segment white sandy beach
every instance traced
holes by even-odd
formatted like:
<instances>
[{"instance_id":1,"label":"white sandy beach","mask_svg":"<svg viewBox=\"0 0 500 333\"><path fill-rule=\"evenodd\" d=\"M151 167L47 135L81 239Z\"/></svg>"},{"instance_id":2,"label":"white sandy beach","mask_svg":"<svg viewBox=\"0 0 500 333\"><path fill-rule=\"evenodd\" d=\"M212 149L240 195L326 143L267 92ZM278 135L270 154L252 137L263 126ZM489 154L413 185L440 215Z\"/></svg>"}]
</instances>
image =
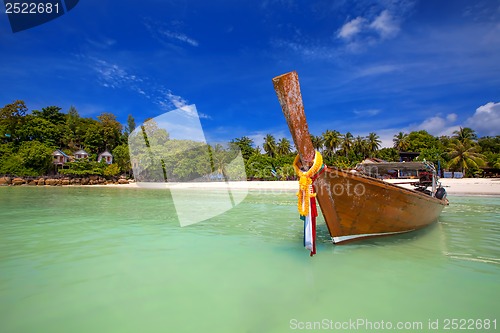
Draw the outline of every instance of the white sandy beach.
<instances>
[{"instance_id":1,"label":"white sandy beach","mask_svg":"<svg viewBox=\"0 0 500 333\"><path fill-rule=\"evenodd\" d=\"M500 195L500 178L474 178L452 179L446 178L448 179L440 179L441 184L446 190L448 194L467 195Z\"/></svg>"},{"instance_id":2,"label":"white sandy beach","mask_svg":"<svg viewBox=\"0 0 500 333\"><path fill-rule=\"evenodd\" d=\"M500 178L477 178L447 179L442 178L440 181L442 185L446 190L449 195L500 195ZM296 191L298 188L298 181L247 181L245 182L231 182L229 186L233 189L243 189L269 191ZM161 183L157 184L145 183L133 183L121 185L89 185L92 186L100 186L126 188L170 188L172 187L190 189L222 189L227 188L227 184L223 182L213 182L209 183L205 182L203 183Z\"/></svg>"}]
</instances>

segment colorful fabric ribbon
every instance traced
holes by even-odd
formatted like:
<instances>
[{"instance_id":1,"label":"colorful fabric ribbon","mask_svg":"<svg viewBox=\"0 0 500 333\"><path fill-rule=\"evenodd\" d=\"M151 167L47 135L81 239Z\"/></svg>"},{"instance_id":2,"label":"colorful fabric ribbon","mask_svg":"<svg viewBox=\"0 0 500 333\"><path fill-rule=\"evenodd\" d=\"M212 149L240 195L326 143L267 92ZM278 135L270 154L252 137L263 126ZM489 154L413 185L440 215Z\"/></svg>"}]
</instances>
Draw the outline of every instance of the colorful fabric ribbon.
<instances>
[{"instance_id":1,"label":"colorful fabric ribbon","mask_svg":"<svg viewBox=\"0 0 500 333\"><path fill-rule=\"evenodd\" d=\"M313 256L316 252L316 219L317 215L316 200L316 194L312 185L313 181L324 169L323 159L320 153L316 151L313 165L307 171L303 172L299 167L300 158L298 154L295 160L293 166L296 173L299 178L299 191L297 192L298 200L297 204L299 213L304 223L304 246L311 251L309 256Z\"/></svg>"},{"instance_id":2,"label":"colorful fabric ribbon","mask_svg":"<svg viewBox=\"0 0 500 333\"><path fill-rule=\"evenodd\" d=\"M307 216L300 216L304 221L304 236L303 241L304 247L310 251L310 256L316 255L316 220L317 214L316 201L315 197L310 197L310 206L311 208Z\"/></svg>"}]
</instances>

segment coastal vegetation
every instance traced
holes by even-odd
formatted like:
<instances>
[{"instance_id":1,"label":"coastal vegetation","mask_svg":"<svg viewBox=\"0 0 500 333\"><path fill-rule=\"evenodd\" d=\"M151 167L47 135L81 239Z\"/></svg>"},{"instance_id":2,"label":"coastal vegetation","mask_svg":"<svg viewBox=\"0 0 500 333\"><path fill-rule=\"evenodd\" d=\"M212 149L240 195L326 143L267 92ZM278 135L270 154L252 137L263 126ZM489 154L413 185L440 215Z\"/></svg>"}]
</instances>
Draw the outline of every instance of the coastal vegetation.
<instances>
[{"instance_id":1,"label":"coastal vegetation","mask_svg":"<svg viewBox=\"0 0 500 333\"><path fill-rule=\"evenodd\" d=\"M59 172L70 175L114 175L130 172L130 163L128 155L127 138L129 132L134 129L129 127L135 123L130 117L128 126L124 128L112 113L101 113L96 119L81 117L76 108L72 106L65 114L58 106L49 106L42 109L29 111L23 100L17 100L0 108L0 174L7 174L19 176L37 176L55 173L52 154L57 148L69 156L79 149L85 149L89 154L89 158L67 163L68 168L59 170ZM115 163L110 165L96 162L98 154L107 150L113 154Z\"/></svg>"},{"instance_id":2,"label":"coastal vegetation","mask_svg":"<svg viewBox=\"0 0 500 333\"><path fill-rule=\"evenodd\" d=\"M179 180L194 179L208 173L232 173L236 177L243 174L243 170L224 171L224 166L235 157L236 147L242 152L247 179L281 180L294 178L294 171L292 165L296 153L291 142L286 138L276 138L269 133L264 137L262 147L256 146L253 140L246 136L233 139L228 146L215 145L203 147L193 141L170 139L168 132L160 128L152 121L146 121L141 128L147 136L139 137L139 142L146 139L146 144L134 144L134 140L130 140L133 146L129 147L129 137L136 127L134 117L130 114L124 127L112 113L103 113L95 118L81 117L74 106L64 113L60 107L52 106L30 111L23 101L17 100L0 108L0 174L23 176L38 176L57 173L76 176L97 175L103 176L132 175L130 151L144 162L142 169L137 169L135 177L158 180L172 179ZM314 147L322 153L326 164L343 169L353 167L366 158L377 158L389 161L399 161L401 152L419 152L418 160L430 161L444 169L463 172L467 177L482 173L482 167L500 168L500 136L478 137L473 129L465 127L457 130L450 136L436 137L423 130L408 133L400 132L394 135L392 148L381 148L381 138L374 132L364 136L327 129L320 135L310 135ZM52 154L56 149L70 155L82 148L89 154L89 158L70 161L64 169L55 169ZM113 156L113 164L97 162L97 155L108 150ZM175 165L168 165L170 161L176 161Z\"/></svg>"},{"instance_id":3,"label":"coastal vegetation","mask_svg":"<svg viewBox=\"0 0 500 333\"><path fill-rule=\"evenodd\" d=\"M400 160L400 153L409 152L420 153L416 160L430 161L444 169L463 172L465 176L480 175L484 167L499 168L500 164L500 136L478 138L474 130L469 128L461 128L449 136L436 137L423 130L406 133L400 132L394 135L392 148L381 148L381 139L376 133L370 133L366 136L354 136L349 132L343 134L335 130L326 130L321 136L311 135L313 146L323 154L325 163L328 165L343 169L352 168L366 158L376 158L391 162ZM264 139L264 154L258 148L253 148L253 141L246 136L233 141L245 152L248 177L262 179L288 179L293 177L293 169L291 165L296 152L292 151L285 153L281 152L275 144L276 140L273 136L268 134Z\"/></svg>"}]
</instances>

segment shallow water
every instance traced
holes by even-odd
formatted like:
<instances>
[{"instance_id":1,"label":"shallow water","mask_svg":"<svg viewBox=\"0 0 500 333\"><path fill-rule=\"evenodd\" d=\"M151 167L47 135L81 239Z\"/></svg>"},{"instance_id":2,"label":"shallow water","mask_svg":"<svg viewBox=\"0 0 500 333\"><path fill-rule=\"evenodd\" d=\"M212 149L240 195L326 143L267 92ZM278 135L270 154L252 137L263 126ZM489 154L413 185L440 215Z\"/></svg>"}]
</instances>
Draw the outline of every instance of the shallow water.
<instances>
[{"instance_id":1,"label":"shallow water","mask_svg":"<svg viewBox=\"0 0 500 333\"><path fill-rule=\"evenodd\" d=\"M452 197L439 222L421 231L338 246L331 245L326 227L320 218L318 230L318 254L312 259L302 245L302 225L297 216L294 193L268 194L253 192L237 207L202 223L180 228L168 190L73 187L58 188L0 187L0 332L277 332L323 330L350 332L396 329L397 324L422 332L451 331L453 318L464 323L486 331L500 330L500 197Z\"/></svg>"}]
</instances>

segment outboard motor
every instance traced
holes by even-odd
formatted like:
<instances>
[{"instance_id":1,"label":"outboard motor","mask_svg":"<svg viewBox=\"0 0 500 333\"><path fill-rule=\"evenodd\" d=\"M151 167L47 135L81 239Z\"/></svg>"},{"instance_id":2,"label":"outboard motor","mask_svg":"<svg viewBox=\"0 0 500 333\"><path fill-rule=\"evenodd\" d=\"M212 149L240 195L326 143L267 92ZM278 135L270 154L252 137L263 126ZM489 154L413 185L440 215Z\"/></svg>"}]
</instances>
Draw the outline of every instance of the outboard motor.
<instances>
[{"instance_id":1,"label":"outboard motor","mask_svg":"<svg viewBox=\"0 0 500 333\"><path fill-rule=\"evenodd\" d=\"M438 199L444 199L446 196L446 191L443 187L439 187L441 188L438 188L435 194L435 197Z\"/></svg>"}]
</instances>

